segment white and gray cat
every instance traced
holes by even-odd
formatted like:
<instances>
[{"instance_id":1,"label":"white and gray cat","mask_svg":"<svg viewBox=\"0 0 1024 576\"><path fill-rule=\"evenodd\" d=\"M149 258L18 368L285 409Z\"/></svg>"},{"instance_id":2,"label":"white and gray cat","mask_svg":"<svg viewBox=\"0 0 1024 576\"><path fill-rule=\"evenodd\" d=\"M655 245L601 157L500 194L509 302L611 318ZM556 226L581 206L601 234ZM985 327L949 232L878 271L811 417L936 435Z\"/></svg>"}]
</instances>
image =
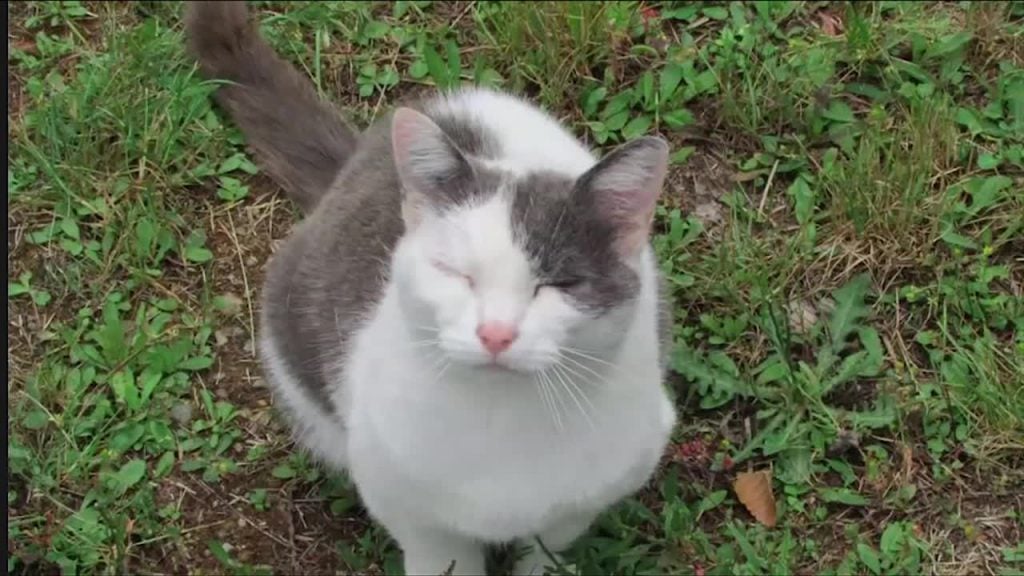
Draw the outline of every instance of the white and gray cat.
<instances>
[{"instance_id":1,"label":"white and gray cat","mask_svg":"<svg viewBox=\"0 0 1024 576\"><path fill-rule=\"evenodd\" d=\"M188 43L205 77L232 81L217 90L216 99L238 125L266 171L300 204L306 215L270 262L262 302L261 357L265 372L301 443L327 464L350 474L368 511L401 545L407 574L483 574L485 544L541 541L549 551L563 551L610 505L639 489L654 472L677 417L663 384L668 326L657 266L648 241L652 218L667 168L668 148L663 140L648 136L621 146L599 161L551 116L520 99L490 90L467 89L399 108L358 135L316 95L307 79L274 53L250 22L243 2L190 3L185 10ZM537 545L517 564L516 573L538 573L551 562Z\"/></svg>"}]
</instances>

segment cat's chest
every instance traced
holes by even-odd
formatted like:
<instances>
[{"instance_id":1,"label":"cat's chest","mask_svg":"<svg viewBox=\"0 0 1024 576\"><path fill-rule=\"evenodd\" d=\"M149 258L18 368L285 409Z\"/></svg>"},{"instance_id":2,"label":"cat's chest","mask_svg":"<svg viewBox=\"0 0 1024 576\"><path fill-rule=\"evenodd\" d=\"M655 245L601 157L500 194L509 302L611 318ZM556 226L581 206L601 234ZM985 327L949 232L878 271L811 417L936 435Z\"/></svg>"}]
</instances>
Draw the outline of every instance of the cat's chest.
<instances>
[{"instance_id":1,"label":"cat's chest","mask_svg":"<svg viewBox=\"0 0 1024 576\"><path fill-rule=\"evenodd\" d=\"M349 384L353 389L349 422L354 441L368 441L410 470L415 470L419 480L458 485L472 493L476 484L490 493L495 483L520 478L516 485L543 484L556 491L562 486L578 491L615 482L625 471L659 452L674 418L662 388L656 365L603 373L603 381L579 379L571 384L562 378L516 380L495 374L492 382L479 374L468 375L452 369L441 372L440 368L407 357L400 360L355 362Z\"/></svg>"},{"instance_id":2,"label":"cat's chest","mask_svg":"<svg viewBox=\"0 0 1024 576\"><path fill-rule=\"evenodd\" d=\"M448 382L434 384L430 393L408 393L408 386L431 387L430 380L418 379L391 364L378 373L386 378L358 383L350 414L349 447L351 470L364 497L382 505L395 507L395 513L447 523L453 528L498 542L525 536L564 516L595 514L642 486L657 464L674 422L675 414L657 381L634 380L637 389L628 394L592 393L577 406L566 394L525 389L496 393ZM394 385L406 387L405 391L390 388Z\"/></svg>"}]
</instances>

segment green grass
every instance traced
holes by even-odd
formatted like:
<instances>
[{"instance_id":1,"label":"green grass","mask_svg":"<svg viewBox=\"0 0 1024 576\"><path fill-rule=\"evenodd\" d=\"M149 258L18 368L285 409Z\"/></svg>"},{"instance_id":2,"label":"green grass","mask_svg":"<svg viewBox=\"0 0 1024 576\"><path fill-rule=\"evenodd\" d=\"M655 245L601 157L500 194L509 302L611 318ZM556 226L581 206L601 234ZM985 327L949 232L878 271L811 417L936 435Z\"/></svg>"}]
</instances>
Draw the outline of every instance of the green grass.
<instances>
[{"instance_id":1,"label":"green grass","mask_svg":"<svg viewBox=\"0 0 1024 576\"><path fill-rule=\"evenodd\" d=\"M765 574L1020 573L1024 568L1024 39L1022 3L496 3L398 2L393 4L260 2L256 7L270 41L359 123L419 90L476 82L528 93L600 148L658 131L673 143L673 163L654 242L677 302L672 387L683 416L664 464L648 488L604 515L568 556L565 573ZM217 111L182 50L179 3L27 2L10 7L8 223L9 573L395 573L401 556L384 531L367 519L350 484L297 453L275 417L252 350L263 263L297 214L250 160L239 133ZM759 525L730 488L737 471L771 468L779 520L774 529Z\"/></svg>"}]
</instances>

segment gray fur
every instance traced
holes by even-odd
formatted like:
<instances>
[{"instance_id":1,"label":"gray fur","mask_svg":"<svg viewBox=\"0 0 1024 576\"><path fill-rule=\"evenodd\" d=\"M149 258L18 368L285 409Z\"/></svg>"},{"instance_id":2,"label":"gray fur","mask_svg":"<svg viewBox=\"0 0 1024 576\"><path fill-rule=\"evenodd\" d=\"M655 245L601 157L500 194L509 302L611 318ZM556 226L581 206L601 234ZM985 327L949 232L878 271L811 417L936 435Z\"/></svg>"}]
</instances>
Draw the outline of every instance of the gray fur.
<instances>
[{"instance_id":1,"label":"gray fur","mask_svg":"<svg viewBox=\"0 0 1024 576\"><path fill-rule=\"evenodd\" d=\"M501 149L497 139L483 128L479 123L471 119L431 110L428 114L463 154L473 157L487 159L495 159L501 156Z\"/></svg>"},{"instance_id":2,"label":"gray fur","mask_svg":"<svg viewBox=\"0 0 1024 576\"><path fill-rule=\"evenodd\" d=\"M541 282L557 287L570 296L583 309L598 317L634 296L639 286L639 278L616 254L613 247L614 231L607 220L600 217L585 187L580 187L571 179L553 174L538 173L516 182L512 209L513 231L536 267L534 272Z\"/></svg>"},{"instance_id":3,"label":"gray fur","mask_svg":"<svg viewBox=\"0 0 1024 576\"><path fill-rule=\"evenodd\" d=\"M403 186L409 195L406 200L415 206L415 210L422 210L425 204L438 213L451 207L464 205L490 196L497 190L502 178L501 174L486 167L481 161L497 153L497 139L476 122L436 112L437 106L428 106L428 113L396 115L391 121L401 123L397 129L404 134L405 144L397 144L403 150L393 149L397 157L393 157Z\"/></svg>"},{"instance_id":4,"label":"gray fur","mask_svg":"<svg viewBox=\"0 0 1024 576\"><path fill-rule=\"evenodd\" d=\"M336 381L334 360L344 358L351 336L381 296L388 279L390 255L404 232L401 210L400 185L391 152L389 123L385 120L369 129L361 139L358 150L313 214L298 226L269 265L263 298L263 329L272 334L285 363L326 411L332 410L327 398L331 385Z\"/></svg>"},{"instance_id":5,"label":"gray fur","mask_svg":"<svg viewBox=\"0 0 1024 576\"><path fill-rule=\"evenodd\" d=\"M187 2L185 13L185 32L189 50L198 60L201 73L207 78L230 81L217 90L215 98L245 135L248 144L270 176L282 186L307 214L311 212L355 147L356 135L332 107L318 98L310 82L291 65L277 55L248 20L248 12L244 1Z\"/></svg>"}]
</instances>

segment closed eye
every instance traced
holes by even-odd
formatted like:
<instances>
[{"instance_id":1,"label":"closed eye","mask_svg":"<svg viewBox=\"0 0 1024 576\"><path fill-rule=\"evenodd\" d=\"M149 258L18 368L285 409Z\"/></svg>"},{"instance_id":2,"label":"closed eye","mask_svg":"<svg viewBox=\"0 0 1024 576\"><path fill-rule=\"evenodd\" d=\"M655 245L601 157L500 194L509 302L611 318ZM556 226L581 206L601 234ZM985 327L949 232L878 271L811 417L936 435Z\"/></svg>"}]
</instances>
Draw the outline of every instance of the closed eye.
<instances>
[{"instance_id":1,"label":"closed eye","mask_svg":"<svg viewBox=\"0 0 1024 576\"><path fill-rule=\"evenodd\" d=\"M535 289L535 296L538 294L541 288L551 288L560 291L567 291L580 286L583 282L583 280L579 278L567 278L546 282L538 285Z\"/></svg>"},{"instance_id":2,"label":"closed eye","mask_svg":"<svg viewBox=\"0 0 1024 576\"><path fill-rule=\"evenodd\" d=\"M466 281L471 288L475 285L472 277L440 261L433 260L432 263L434 267L443 273L454 278L460 278Z\"/></svg>"}]
</instances>

